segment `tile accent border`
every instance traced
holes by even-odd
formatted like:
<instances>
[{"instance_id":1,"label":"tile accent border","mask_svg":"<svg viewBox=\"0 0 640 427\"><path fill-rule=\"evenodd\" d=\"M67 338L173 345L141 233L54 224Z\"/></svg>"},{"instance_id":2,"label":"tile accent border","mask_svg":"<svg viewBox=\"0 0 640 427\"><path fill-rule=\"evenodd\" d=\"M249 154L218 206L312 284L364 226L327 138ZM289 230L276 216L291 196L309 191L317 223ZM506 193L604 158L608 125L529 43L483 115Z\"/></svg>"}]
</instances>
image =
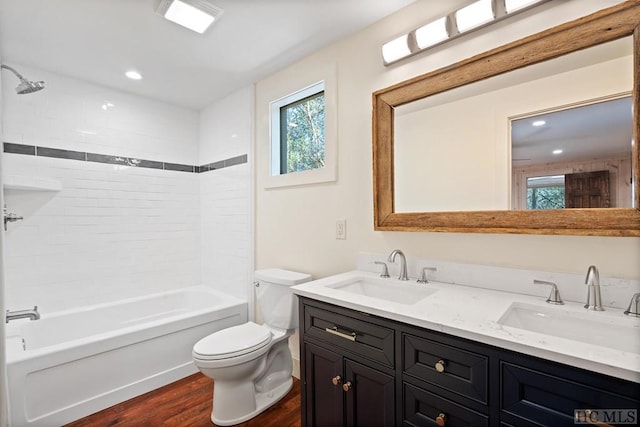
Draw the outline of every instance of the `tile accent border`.
<instances>
[{"instance_id":1,"label":"tile accent border","mask_svg":"<svg viewBox=\"0 0 640 427\"><path fill-rule=\"evenodd\" d=\"M188 165L141 159L76 151L57 149L53 148L4 142L3 147L5 153L28 155L92 162L123 165L133 167L137 167L195 173L202 173L216 170L236 165L244 164L248 162L248 155L244 154L223 160L199 166L195 165Z\"/></svg>"}]
</instances>

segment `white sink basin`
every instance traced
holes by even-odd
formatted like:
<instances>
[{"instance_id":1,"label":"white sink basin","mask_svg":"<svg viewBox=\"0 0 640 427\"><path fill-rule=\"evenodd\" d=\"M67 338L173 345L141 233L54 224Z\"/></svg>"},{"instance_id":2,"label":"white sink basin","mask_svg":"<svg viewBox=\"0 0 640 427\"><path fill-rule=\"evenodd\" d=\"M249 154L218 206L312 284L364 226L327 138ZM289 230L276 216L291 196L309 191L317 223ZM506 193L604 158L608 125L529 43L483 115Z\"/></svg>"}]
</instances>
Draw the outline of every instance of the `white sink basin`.
<instances>
[{"instance_id":1,"label":"white sink basin","mask_svg":"<svg viewBox=\"0 0 640 427\"><path fill-rule=\"evenodd\" d=\"M608 315L602 312L588 312L582 313L570 311L559 307L542 308L537 306L520 303L513 303L500 318L497 323L505 326L590 344L633 353L640 354L640 323L637 319Z\"/></svg>"},{"instance_id":2,"label":"white sink basin","mask_svg":"<svg viewBox=\"0 0 640 427\"><path fill-rule=\"evenodd\" d=\"M430 288L428 284L418 284L413 281L401 281L393 279L386 279L382 278L378 279L368 278L356 278L334 284L328 285L333 289L349 293L378 299L407 305L411 305L436 292L438 289Z\"/></svg>"}]
</instances>

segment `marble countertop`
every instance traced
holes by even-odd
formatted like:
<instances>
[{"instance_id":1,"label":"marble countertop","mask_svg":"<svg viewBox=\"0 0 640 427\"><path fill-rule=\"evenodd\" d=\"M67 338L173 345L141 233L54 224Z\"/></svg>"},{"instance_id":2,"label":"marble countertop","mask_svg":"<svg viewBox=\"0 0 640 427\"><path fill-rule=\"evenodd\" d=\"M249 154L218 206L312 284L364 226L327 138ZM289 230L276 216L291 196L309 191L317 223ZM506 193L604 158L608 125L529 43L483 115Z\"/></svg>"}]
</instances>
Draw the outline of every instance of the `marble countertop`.
<instances>
[{"instance_id":1,"label":"marble countertop","mask_svg":"<svg viewBox=\"0 0 640 427\"><path fill-rule=\"evenodd\" d=\"M605 307L605 311L597 312L584 309L583 304L567 301L562 306L547 304L544 298L514 293L433 281L426 284L415 285L415 278L410 282L400 281L394 278L382 279L391 284L399 284L410 287L421 286L432 288L435 292L413 303L400 303L385 299L370 297L332 288L332 284L358 278L370 278L378 281L379 274L365 271L351 271L292 287L294 292L299 295L431 330L437 331L534 356L640 383L640 319L624 315L622 309ZM638 329L633 342L624 344L630 351L624 351L599 344L596 339L589 343L502 325L498 322L513 302L538 307L542 310L562 310L566 315L595 320L611 325L611 334L616 335L616 325Z\"/></svg>"}]
</instances>

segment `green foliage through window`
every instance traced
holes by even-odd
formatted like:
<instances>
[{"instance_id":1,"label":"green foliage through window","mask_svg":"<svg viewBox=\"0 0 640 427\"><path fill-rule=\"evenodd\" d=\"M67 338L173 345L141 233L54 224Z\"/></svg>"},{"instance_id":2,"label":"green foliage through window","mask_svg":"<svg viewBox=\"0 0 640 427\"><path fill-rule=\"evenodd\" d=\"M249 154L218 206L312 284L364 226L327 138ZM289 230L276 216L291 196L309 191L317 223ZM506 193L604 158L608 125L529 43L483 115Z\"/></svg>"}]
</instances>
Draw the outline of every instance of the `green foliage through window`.
<instances>
[{"instance_id":1,"label":"green foliage through window","mask_svg":"<svg viewBox=\"0 0 640 427\"><path fill-rule=\"evenodd\" d=\"M325 164L325 103L324 92L320 92L287 105L280 107L280 174L323 168Z\"/></svg>"},{"instance_id":2,"label":"green foliage through window","mask_svg":"<svg viewBox=\"0 0 640 427\"><path fill-rule=\"evenodd\" d=\"M565 206L565 175L549 175L545 176L527 177L527 209L531 210L546 209L563 209Z\"/></svg>"}]
</instances>

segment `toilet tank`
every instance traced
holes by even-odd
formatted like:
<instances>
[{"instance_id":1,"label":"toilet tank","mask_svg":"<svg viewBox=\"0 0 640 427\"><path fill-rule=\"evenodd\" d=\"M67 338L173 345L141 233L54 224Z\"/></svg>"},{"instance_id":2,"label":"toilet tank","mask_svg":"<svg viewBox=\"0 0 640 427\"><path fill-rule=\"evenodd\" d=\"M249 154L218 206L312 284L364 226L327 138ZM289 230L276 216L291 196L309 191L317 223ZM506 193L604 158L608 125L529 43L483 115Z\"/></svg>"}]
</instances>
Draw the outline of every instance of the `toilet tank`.
<instances>
[{"instance_id":1,"label":"toilet tank","mask_svg":"<svg viewBox=\"0 0 640 427\"><path fill-rule=\"evenodd\" d=\"M265 324L280 329L292 329L298 327L298 307L296 295L291 291L291 286L307 282L311 280L311 276L308 274L274 268L268 269L256 270L255 275L256 305Z\"/></svg>"}]
</instances>

